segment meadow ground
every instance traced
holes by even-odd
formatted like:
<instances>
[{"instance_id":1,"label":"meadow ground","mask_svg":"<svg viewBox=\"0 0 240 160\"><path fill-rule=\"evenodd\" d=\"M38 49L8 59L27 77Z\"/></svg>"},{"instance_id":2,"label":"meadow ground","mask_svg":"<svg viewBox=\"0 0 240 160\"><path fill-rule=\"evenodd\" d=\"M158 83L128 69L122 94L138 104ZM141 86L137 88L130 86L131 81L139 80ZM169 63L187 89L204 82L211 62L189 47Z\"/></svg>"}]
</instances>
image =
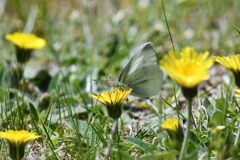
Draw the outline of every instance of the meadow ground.
<instances>
[{"instance_id":1,"label":"meadow ground","mask_svg":"<svg viewBox=\"0 0 240 160\"><path fill-rule=\"evenodd\" d=\"M163 9L162 0L79 0L34 0L0 0L0 132L0 159L10 159L9 150L9 144L3 137L1 133L10 130L26 130L42 136L27 144L25 148L25 159L78 159L83 160L96 159L114 159L118 160L137 159L177 159L180 155L180 159L240 159L240 129L239 100L234 91L237 87L238 78L240 71L239 58L230 61L228 65L215 63L209 71L209 79L198 85L198 94L193 98L191 122L186 151L181 151L186 133L188 121L188 102L180 89L185 87L166 72L161 72L159 89L159 93L151 98L139 98L130 95L122 107L123 111L120 118L112 140L113 144L109 147L112 127L115 121L108 114L106 107L90 96L92 93L97 94L111 90L112 81L117 81L122 70L133 55L133 49L147 42L152 42L159 63L173 48ZM237 30L240 26L240 0L170 0L163 0L166 15L176 53L187 47L193 47L198 52L209 51L209 56L230 56L240 52L240 35ZM6 34L20 32L32 33L46 40L47 45L43 49L35 50L30 59L26 62L20 64L15 55L17 50L13 44L7 40ZM173 122L164 126L167 119L177 119L177 129L172 129ZM106 152L110 148L109 158ZM232 64L235 69L230 69Z\"/></svg>"}]
</instances>

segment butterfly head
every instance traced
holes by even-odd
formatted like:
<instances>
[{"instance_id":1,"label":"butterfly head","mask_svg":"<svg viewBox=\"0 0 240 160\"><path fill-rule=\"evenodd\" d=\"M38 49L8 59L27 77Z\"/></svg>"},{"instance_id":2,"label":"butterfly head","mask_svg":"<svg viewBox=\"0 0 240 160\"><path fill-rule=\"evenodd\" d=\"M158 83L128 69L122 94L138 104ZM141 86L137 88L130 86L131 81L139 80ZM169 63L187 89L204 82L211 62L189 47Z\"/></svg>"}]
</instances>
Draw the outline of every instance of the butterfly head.
<instances>
[{"instance_id":1,"label":"butterfly head","mask_svg":"<svg viewBox=\"0 0 240 160\"><path fill-rule=\"evenodd\" d=\"M115 82L113 85L114 88L117 88L121 90L126 90L130 88L129 86L123 83L119 82Z\"/></svg>"}]
</instances>

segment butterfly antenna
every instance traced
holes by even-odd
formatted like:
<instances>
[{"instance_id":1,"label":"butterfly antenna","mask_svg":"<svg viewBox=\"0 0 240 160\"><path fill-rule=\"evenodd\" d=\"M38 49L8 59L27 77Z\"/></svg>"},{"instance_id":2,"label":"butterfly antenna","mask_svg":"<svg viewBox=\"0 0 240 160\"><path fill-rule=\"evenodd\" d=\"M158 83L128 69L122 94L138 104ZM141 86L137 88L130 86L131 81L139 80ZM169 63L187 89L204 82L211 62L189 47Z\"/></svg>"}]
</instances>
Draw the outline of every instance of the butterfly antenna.
<instances>
[{"instance_id":1,"label":"butterfly antenna","mask_svg":"<svg viewBox=\"0 0 240 160\"><path fill-rule=\"evenodd\" d=\"M175 48L172 36L169 26L168 19L167 18L165 9L164 5L163 0L162 0L162 4L164 15L164 17L167 27L170 38L173 50L175 53Z\"/></svg>"}]
</instances>

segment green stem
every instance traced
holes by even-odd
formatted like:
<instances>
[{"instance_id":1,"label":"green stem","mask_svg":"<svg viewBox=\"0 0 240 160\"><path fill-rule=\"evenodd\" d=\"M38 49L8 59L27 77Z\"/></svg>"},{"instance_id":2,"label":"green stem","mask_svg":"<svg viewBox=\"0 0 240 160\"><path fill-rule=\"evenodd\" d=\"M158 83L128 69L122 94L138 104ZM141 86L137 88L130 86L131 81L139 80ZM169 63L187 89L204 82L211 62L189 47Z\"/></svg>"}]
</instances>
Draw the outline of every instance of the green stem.
<instances>
[{"instance_id":1,"label":"green stem","mask_svg":"<svg viewBox=\"0 0 240 160\"><path fill-rule=\"evenodd\" d=\"M237 136L236 136L234 144L234 148L237 148L239 142L240 136L240 128L238 128ZM239 123L238 121L238 125L239 127Z\"/></svg>"},{"instance_id":2,"label":"green stem","mask_svg":"<svg viewBox=\"0 0 240 160\"><path fill-rule=\"evenodd\" d=\"M179 160L183 160L185 158L185 154L187 147L189 135L189 133L191 125L192 108L192 99L188 99L188 112L187 127L185 133L184 139L183 142L181 149L180 156L179 155Z\"/></svg>"},{"instance_id":3,"label":"green stem","mask_svg":"<svg viewBox=\"0 0 240 160\"><path fill-rule=\"evenodd\" d=\"M113 138L115 134L116 131L117 133L118 123L118 119L119 118L115 119L112 125L111 133L110 134L109 139L109 143L105 153L105 160L109 160L110 159L110 155L112 150L113 140Z\"/></svg>"}]
</instances>

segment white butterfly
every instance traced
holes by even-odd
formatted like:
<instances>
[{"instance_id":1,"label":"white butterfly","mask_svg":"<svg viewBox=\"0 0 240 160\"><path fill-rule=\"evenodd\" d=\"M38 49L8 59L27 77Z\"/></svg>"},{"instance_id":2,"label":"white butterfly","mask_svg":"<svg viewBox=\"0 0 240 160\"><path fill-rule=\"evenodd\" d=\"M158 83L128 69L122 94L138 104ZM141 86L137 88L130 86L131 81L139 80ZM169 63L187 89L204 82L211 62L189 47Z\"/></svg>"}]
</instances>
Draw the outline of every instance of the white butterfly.
<instances>
[{"instance_id":1,"label":"white butterfly","mask_svg":"<svg viewBox=\"0 0 240 160\"><path fill-rule=\"evenodd\" d=\"M117 84L119 86L125 86L129 87L133 89L132 94L139 97L144 98L154 96L159 92L161 83L161 76L162 78L161 72L159 66L157 62L157 57L152 44L151 42L147 42L139 47L134 55L123 70L120 75L119 80Z\"/></svg>"}]
</instances>

